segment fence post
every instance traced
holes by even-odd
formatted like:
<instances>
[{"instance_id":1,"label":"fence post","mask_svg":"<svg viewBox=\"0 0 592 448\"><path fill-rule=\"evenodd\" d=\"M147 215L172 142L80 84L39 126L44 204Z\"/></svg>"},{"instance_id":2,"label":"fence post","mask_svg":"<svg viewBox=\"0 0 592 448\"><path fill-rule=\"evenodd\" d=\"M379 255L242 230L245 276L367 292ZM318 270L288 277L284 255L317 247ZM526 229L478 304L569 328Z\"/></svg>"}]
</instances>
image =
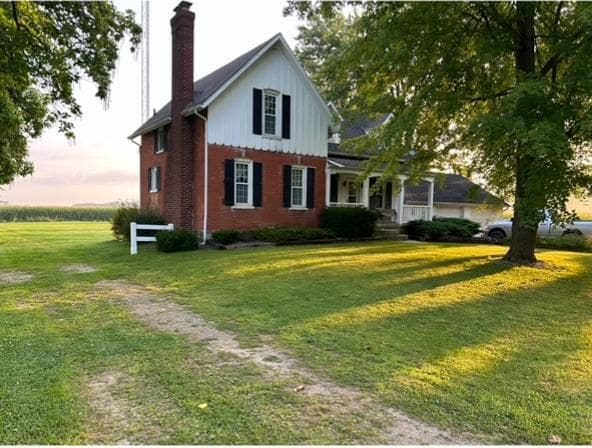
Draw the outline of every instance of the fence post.
<instances>
[{"instance_id":1,"label":"fence post","mask_svg":"<svg viewBox=\"0 0 592 448\"><path fill-rule=\"evenodd\" d=\"M174 225L173 223L169 223L168 226L168 231L173 231L174 229Z\"/></svg>"},{"instance_id":2,"label":"fence post","mask_svg":"<svg viewBox=\"0 0 592 448\"><path fill-rule=\"evenodd\" d=\"M137 223L134 222L130 223L130 244L131 242L130 253L132 255L136 255L137 253L137 235L136 224Z\"/></svg>"}]
</instances>

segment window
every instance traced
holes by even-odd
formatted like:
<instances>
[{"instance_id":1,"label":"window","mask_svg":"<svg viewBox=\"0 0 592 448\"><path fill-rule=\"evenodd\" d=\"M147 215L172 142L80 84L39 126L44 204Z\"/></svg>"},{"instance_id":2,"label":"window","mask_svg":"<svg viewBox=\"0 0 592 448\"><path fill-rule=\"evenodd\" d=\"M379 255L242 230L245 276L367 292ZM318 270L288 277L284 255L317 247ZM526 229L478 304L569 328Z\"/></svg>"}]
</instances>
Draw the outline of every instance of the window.
<instances>
[{"instance_id":1,"label":"window","mask_svg":"<svg viewBox=\"0 0 592 448\"><path fill-rule=\"evenodd\" d=\"M268 135L277 136L277 124L278 114L277 103L278 95L279 94L265 91L264 96L263 119L264 127L264 134Z\"/></svg>"},{"instance_id":2,"label":"window","mask_svg":"<svg viewBox=\"0 0 592 448\"><path fill-rule=\"evenodd\" d=\"M249 161L235 161L235 205L243 205L252 206L252 163Z\"/></svg>"},{"instance_id":3,"label":"window","mask_svg":"<svg viewBox=\"0 0 592 448\"><path fill-rule=\"evenodd\" d=\"M150 178L149 181L149 191L152 192L156 192L160 191L160 167L153 167L149 169Z\"/></svg>"},{"instance_id":4,"label":"window","mask_svg":"<svg viewBox=\"0 0 592 448\"><path fill-rule=\"evenodd\" d=\"M358 187L357 183L353 181L349 181L347 186L348 188L348 193L347 202L350 203L358 203Z\"/></svg>"},{"instance_id":5,"label":"window","mask_svg":"<svg viewBox=\"0 0 592 448\"><path fill-rule=\"evenodd\" d=\"M157 130L156 139L156 153L161 153L165 151L166 147L167 133L164 127L162 127Z\"/></svg>"},{"instance_id":6,"label":"window","mask_svg":"<svg viewBox=\"0 0 592 448\"><path fill-rule=\"evenodd\" d=\"M305 207L306 191L305 192L306 184L306 168L302 167L292 167L291 174L291 207Z\"/></svg>"}]
</instances>

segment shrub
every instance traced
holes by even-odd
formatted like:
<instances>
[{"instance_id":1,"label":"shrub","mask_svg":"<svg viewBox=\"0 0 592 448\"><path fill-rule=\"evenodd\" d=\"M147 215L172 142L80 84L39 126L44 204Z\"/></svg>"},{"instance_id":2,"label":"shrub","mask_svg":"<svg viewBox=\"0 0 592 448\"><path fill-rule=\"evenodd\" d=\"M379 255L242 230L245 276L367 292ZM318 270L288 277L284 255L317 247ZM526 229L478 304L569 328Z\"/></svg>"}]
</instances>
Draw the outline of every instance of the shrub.
<instances>
[{"instance_id":1,"label":"shrub","mask_svg":"<svg viewBox=\"0 0 592 448\"><path fill-rule=\"evenodd\" d=\"M212 239L216 242L223 245L231 244L239 241L241 235L239 231L235 230L220 230L212 233Z\"/></svg>"},{"instance_id":2,"label":"shrub","mask_svg":"<svg viewBox=\"0 0 592 448\"><path fill-rule=\"evenodd\" d=\"M465 240L470 238L479 232L480 228L479 224L470 220L462 218L435 218L431 221L419 220L410 221L404 225L404 232L412 239L436 241L452 241Z\"/></svg>"},{"instance_id":3,"label":"shrub","mask_svg":"<svg viewBox=\"0 0 592 448\"><path fill-rule=\"evenodd\" d=\"M329 239L335 238L335 233L328 229L296 227L280 227L274 228L270 227L248 231L241 234L241 239L244 241L263 241L280 243L294 241L309 241Z\"/></svg>"},{"instance_id":4,"label":"shrub","mask_svg":"<svg viewBox=\"0 0 592 448\"><path fill-rule=\"evenodd\" d=\"M279 243L297 241L310 241L332 239L336 237L335 233L327 229L298 227L268 227L264 228L243 231L229 230L221 230L212 233L212 239L219 244L231 244L238 241L247 242L259 241L266 242L274 242Z\"/></svg>"},{"instance_id":5,"label":"shrub","mask_svg":"<svg viewBox=\"0 0 592 448\"><path fill-rule=\"evenodd\" d=\"M122 203L113 213L111 229L113 234L116 239L130 241L130 223L135 222L139 224L148 224L163 225L165 222L161 215L157 211L149 209L145 210L139 209L135 203ZM137 235L144 236L148 236L154 234L154 231L139 230Z\"/></svg>"},{"instance_id":6,"label":"shrub","mask_svg":"<svg viewBox=\"0 0 592 448\"><path fill-rule=\"evenodd\" d=\"M350 238L370 237L375 233L378 214L374 211L359 207L331 207L325 209L321 215L321 227L329 230L339 237Z\"/></svg>"},{"instance_id":7,"label":"shrub","mask_svg":"<svg viewBox=\"0 0 592 448\"><path fill-rule=\"evenodd\" d=\"M174 252L196 250L199 246L199 240L197 235L192 231L180 229L181 230L165 231L161 231L156 234L156 246L158 251L169 253Z\"/></svg>"},{"instance_id":8,"label":"shrub","mask_svg":"<svg viewBox=\"0 0 592 448\"><path fill-rule=\"evenodd\" d=\"M552 237L537 238L536 245L537 248L543 248L571 251L584 252L592 252L592 239L590 239L580 235L568 235L570 234L564 236Z\"/></svg>"}]
</instances>

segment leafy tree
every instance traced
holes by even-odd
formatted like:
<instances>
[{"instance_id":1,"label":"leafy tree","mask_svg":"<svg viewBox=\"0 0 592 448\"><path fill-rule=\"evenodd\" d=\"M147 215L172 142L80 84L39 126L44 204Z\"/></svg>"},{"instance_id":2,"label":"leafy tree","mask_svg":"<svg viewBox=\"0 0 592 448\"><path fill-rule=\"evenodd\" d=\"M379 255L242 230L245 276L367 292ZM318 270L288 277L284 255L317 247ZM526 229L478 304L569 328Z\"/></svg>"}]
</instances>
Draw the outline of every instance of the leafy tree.
<instances>
[{"instance_id":1,"label":"leafy tree","mask_svg":"<svg viewBox=\"0 0 592 448\"><path fill-rule=\"evenodd\" d=\"M126 35L130 37L132 52L137 47L141 36L141 30L134 20L134 13L130 10L119 12L111 2L13 2L0 2L0 185L8 184L18 176L24 176L32 173L33 165L27 158L27 140L40 136L43 130L54 125L70 139L74 136L72 119L81 115L81 109L73 94L75 84L82 79L90 79L97 87L97 97L104 101L108 98L111 76L115 68L119 45Z\"/></svg>"},{"instance_id":2,"label":"leafy tree","mask_svg":"<svg viewBox=\"0 0 592 448\"><path fill-rule=\"evenodd\" d=\"M592 137L592 3L546 2L439 2L395 3L369 2L355 5L358 16L348 46L332 69L349 73L355 88L348 107L374 113L394 112L396 118L372 134L350 143L353 149L377 148L372 164L387 164L386 176L391 176L405 168L415 177L431 167L463 167L479 172L498 193L514 199L514 216L511 246L505 258L511 262L530 264L537 262L534 253L537 226L547 209L558 223L575 218L564 206L571 192L592 187L590 142ZM345 3L289 2L285 12L310 19L318 15L328 16L340 13ZM404 168L399 162L411 153L415 154L412 163Z\"/></svg>"},{"instance_id":3,"label":"leafy tree","mask_svg":"<svg viewBox=\"0 0 592 448\"><path fill-rule=\"evenodd\" d=\"M325 99L333 103L338 109L343 110L351 100L350 96L355 90L355 86L349 83L353 79L346 71L334 69L339 64L348 48L351 37L353 19L340 14L326 16L319 14L311 17L306 26L298 26L299 33L296 39L298 43L295 50L297 57Z\"/></svg>"}]
</instances>

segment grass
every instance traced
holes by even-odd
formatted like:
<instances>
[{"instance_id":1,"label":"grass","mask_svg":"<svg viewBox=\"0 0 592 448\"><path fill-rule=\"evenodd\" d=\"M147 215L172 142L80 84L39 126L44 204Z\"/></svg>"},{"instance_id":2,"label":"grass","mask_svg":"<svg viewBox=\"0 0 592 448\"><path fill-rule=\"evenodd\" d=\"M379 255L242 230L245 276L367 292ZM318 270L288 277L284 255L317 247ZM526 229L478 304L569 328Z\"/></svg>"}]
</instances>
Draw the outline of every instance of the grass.
<instances>
[{"instance_id":1,"label":"grass","mask_svg":"<svg viewBox=\"0 0 592 448\"><path fill-rule=\"evenodd\" d=\"M0 225L0 270L23 271L36 274L32 283L0 287L0 443L60 443L117 442L117 434L93 425L84 383L89 377L108 370L122 371L130 380L120 393L142 409L144 422L158 421L152 426L164 429L145 442L190 443L346 443L366 437L352 419L327 415L320 403L309 404L279 384L262 381L256 369L220 367L205 349L173 335L150 331L93 285L101 279L125 279L174 296L223 328L238 332L242 344L249 345L265 334L313 368L342 384L357 386L384 401L422 419L449 428L488 434L497 442L542 444L553 434L572 444L592 444L592 255L542 250L538 256L552 267L545 270L510 266L497 261L505 248L481 245L373 243L162 254L150 247L142 246L137 257L128 256L128 246L111 240L108 223L27 223ZM63 273L59 268L67 263L88 263L100 269L92 274ZM208 401L206 411L198 406Z\"/></svg>"}]
</instances>

